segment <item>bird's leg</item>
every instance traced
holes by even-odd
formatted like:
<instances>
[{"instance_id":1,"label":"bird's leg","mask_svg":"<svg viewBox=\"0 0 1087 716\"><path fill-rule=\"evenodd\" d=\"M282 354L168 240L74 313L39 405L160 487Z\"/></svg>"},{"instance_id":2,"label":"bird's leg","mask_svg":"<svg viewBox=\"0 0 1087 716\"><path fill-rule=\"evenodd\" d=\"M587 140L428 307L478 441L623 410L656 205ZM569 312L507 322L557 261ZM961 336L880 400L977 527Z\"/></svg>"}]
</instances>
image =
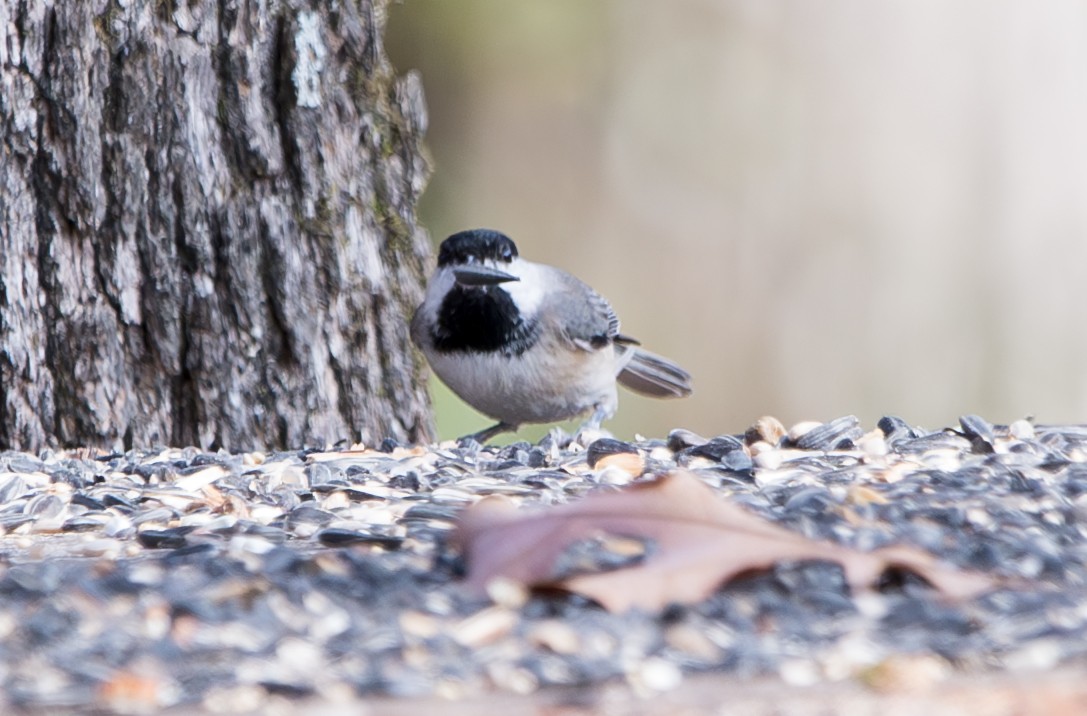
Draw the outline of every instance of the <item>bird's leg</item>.
<instances>
[{"instance_id":1,"label":"bird's leg","mask_svg":"<svg viewBox=\"0 0 1087 716\"><path fill-rule=\"evenodd\" d=\"M606 419L610 417L609 411L604 406L597 406L592 414L583 427L595 430L599 430L602 422Z\"/></svg>"},{"instance_id":2,"label":"bird's leg","mask_svg":"<svg viewBox=\"0 0 1087 716\"><path fill-rule=\"evenodd\" d=\"M517 425L504 422L500 422L492 426L476 433L470 434L458 439L458 443L462 443L469 440L474 440L482 445L494 437L501 433L515 431L518 427Z\"/></svg>"}]
</instances>

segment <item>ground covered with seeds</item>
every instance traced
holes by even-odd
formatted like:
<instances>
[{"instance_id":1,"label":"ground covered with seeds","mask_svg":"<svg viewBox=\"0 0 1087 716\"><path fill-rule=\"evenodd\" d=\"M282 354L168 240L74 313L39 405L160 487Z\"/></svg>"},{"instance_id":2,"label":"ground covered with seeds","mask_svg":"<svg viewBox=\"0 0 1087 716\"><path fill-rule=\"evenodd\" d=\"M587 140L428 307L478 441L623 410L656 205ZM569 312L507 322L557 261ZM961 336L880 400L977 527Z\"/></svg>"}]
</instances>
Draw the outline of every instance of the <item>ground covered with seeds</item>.
<instances>
[{"instance_id":1,"label":"ground covered with seeds","mask_svg":"<svg viewBox=\"0 0 1087 716\"><path fill-rule=\"evenodd\" d=\"M389 697L471 698L487 693L525 694L549 687L624 682L637 694L668 692L703 673L776 677L791 685L829 681L934 678L950 673L1040 669L1081 662L1087 649L1087 426L991 425L974 415L950 429L927 431L887 417L868 430L851 417L784 430L774 419L762 419L743 435L703 438L678 429L665 440L578 440L553 434L540 443L491 448L476 444L235 454L183 449L143 450L107 455L84 451L0 454L0 711L84 707L137 712L177 705L214 711L259 711L269 699ZM652 613L613 614L572 595L527 595L513 585L495 585L489 600L473 596L459 585L464 564L446 544L459 510L485 495L500 494L529 506L565 503L596 489L618 486L678 467L688 468L725 498L800 533L866 550L893 543L915 544L954 564L996 575L1005 586L966 604L941 603L919 579L890 574L878 592L851 595L837 566L825 563L785 564L725 587L703 603Z\"/></svg>"}]
</instances>

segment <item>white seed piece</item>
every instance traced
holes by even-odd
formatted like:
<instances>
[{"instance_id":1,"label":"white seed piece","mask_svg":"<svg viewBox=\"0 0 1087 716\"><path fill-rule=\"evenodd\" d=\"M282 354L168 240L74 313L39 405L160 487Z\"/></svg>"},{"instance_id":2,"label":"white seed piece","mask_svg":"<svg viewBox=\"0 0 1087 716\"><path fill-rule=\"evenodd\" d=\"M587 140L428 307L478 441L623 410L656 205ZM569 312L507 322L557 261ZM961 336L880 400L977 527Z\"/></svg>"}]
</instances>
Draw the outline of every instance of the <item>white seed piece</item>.
<instances>
[{"instance_id":1,"label":"white seed piece","mask_svg":"<svg viewBox=\"0 0 1087 716\"><path fill-rule=\"evenodd\" d=\"M329 511L349 507L351 503L345 491L339 490L329 494L322 502L321 508Z\"/></svg>"},{"instance_id":2,"label":"white seed piece","mask_svg":"<svg viewBox=\"0 0 1087 716\"><path fill-rule=\"evenodd\" d=\"M678 688L683 680L683 675L678 666L667 660L657 657L650 657L639 663L626 673L626 677L628 682L638 695L645 697Z\"/></svg>"},{"instance_id":3,"label":"white seed piece","mask_svg":"<svg viewBox=\"0 0 1087 716\"><path fill-rule=\"evenodd\" d=\"M267 692L263 687L253 684L240 684L235 686L223 687L214 687L208 691L202 702L203 707L209 712L220 714L255 713L260 712L262 706L267 700L268 696Z\"/></svg>"},{"instance_id":4,"label":"white seed piece","mask_svg":"<svg viewBox=\"0 0 1087 716\"><path fill-rule=\"evenodd\" d=\"M546 620L532 628L527 637L530 643L553 652L566 655L577 653L581 646L581 640L577 631L567 623L557 620Z\"/></svg>"},{"instance_id":5,"label":"white seed piece","mask_svg":"<svg viewBox=\"0 0 1087 716\"><path fill-rule=\"evenodd\" d=\"M779 667L779 674L786 683L792 686L809 686L818 682L820 678L819 670L816 664L806 660L794 659L783 660Z\"/></svg>"},{"instance_id":6,"label":"white seed piece","mask_svg":"<svg viewBox=\"0 0 1087 716\"><path fill-rule=\"evenodd\" d=\"M528 601L529 591L525 585L513 579L502 577L497 577L486 583L485 591L495 604L510 609L519 609Z\"/></svg>"},{"instance_id":7,"label":"white seed piece","mask_svg":"<svg viewBox=\"0 0 1087 716\"><path fill-rule=\"evenodd\" d=\"M514 693L523 695L533 693L538 687L538 680L531 672L524 668L516 666L508 662L498 661L488 664L487 673L493 683L501 689Z\"/></svg>"},{"instance_id":8,"label":"white seed piece","mask_svg":"<svg viewBox=\"0 0 1087 716\"><path fill-rule=\"evenodd\" d=\"M428 639L438 634L441 626L440 621L431 615L415 610L400 612L398 620L403 633L423 639Z\"/></svg>"},{"instance_id":9,"label":"white seed piece","mask_svg":"<svg viewBox=\"0 0 1087 716\"><path fill-rule=\"evenodd\" d=\"M713 661L720 657L720 649L706 635L703 631L689 624L680 623L669 627L665 633L664 638L669 647L681 652L692 655L699 659L706 661Z\"/></svg>"},{"instance_id":10,"label":"white seed piece","mask_svg":"<svg viewBox=\"0 0 1087 716\"><path fill-rule=\"evenodd\" d=\"M1013 437L1019 440L1026 440L1035 439L1036 433L1033 424L1024 419L1020 419L1013 422L1009 425L1009 434Z\"/></svg>"},{"instance_id":11,"label":"white seed piece","mask_svg":"<svg viewBox=\"0 0 1087 716\"><path fill-rule=\"evenodd\" d=\"M783 456L782 451L771 448L772 449L761 450L757 453L753 453L753 460L756 466L763 469L773 471L777 470L783 463ZM767 445L765 442L759 444Z\"/></svg>"},{"instance_id":12,"label":"white seed piece","mask_svg":"<svg viewBox=\"0 0 1087 716\"><path fill-rule=\"evenodd\" d=\"M219 479L230 475L229 471L220 465L210 465L205 468L196 472L176 478L173 483L178 487L186 491L195 492Z\"/></svg>"},{"instance_id":13,"label":"white seed piece","mask_svg":"<svg viewBox=\"0 0 1087 716\"><path fill-rule=\"evenodd\" d=\"M600 484L617 486L626 485L632 482L634 478L628 471L615 467L608 467L604 469L597 471L595 477L596 481Z\"/></svg>"},{"instance_id":14,"label":"white seed piece","mask_svg":"<svg viewBox=\"0 0 1087 716\"><path fill-rule=\"evenodd\" d=\"M867 433L858 440L858 447L865 456L871 459L880 458L884 457L888 454L889 450L885 437L881 430L876 429Z\"/></svg>"},{"instance_id":15,"label":"white seed piece","mask_svg":"<svg viewBox=\"0 0 1087 716\"><path fill-rule=\"evenodd\" d=\"M472 648L476 648L493 643L508 635L517 623L518 617L517 613L500 606L492 606L484 609L462 620L453 627L452 636L460 645Z\"/></svg>"},{"instance_id":16,"label":"white seed piece","mask_svg":"<svg viewBox=\"0 0 1087 716\"><path fill-rule=\"evenodd\" d=\"M788 430L787 434L790 441L795 442L801 437L812 430L822 425L822 423L817 421L802 421L795 424Z\"/></svg>"}]
</instances>

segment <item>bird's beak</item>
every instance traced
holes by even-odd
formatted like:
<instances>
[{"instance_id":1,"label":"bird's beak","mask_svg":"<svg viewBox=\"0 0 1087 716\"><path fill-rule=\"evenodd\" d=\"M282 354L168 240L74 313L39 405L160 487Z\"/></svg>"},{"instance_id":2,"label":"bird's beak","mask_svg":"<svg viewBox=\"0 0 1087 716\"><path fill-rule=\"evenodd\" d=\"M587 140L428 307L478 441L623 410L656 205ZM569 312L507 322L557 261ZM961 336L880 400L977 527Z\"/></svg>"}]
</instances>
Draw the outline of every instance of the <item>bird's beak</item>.
<instances>
[{"instance_id":1,"label":"bird's beak","mask_svg":"<svg viewBox=\"0 0 1087 716\"><path fill-rule=\"evenodd\" d=\"M512 281L519 281L518 277L509 274L483 265L474 265L455 268L453 272L457 282L466 286L490 286Z\"/></svg>"}]
</instances>

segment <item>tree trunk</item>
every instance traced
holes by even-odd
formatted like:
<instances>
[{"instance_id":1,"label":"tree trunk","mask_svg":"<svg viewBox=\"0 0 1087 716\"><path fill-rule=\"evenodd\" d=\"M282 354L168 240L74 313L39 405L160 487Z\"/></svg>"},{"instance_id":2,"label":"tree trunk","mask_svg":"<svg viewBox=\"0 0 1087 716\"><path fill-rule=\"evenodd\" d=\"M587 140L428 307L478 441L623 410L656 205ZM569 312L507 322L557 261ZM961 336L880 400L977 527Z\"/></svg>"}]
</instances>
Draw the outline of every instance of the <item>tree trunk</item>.
<instances>
[{"instance_id":1,"label":"tree trunk","mask_svg":"<svg viewBox=\"0 0 1087 716\"><path fill-rule=\"evenodd\" d=\"M408 342L407 318L420 297L428 241L413 212L428 173L420 145L427 118L417 78L395 76L381 47L386 0L348 0L314 9L300 0L261 2L253 0L5 0L0 9L0 448L35 450L47 445L93 445L115 448L166 443L235 450L267 446L293 447L349 439L425 440L433 433L422 365Z\"/></svg>"}]
</instances>

